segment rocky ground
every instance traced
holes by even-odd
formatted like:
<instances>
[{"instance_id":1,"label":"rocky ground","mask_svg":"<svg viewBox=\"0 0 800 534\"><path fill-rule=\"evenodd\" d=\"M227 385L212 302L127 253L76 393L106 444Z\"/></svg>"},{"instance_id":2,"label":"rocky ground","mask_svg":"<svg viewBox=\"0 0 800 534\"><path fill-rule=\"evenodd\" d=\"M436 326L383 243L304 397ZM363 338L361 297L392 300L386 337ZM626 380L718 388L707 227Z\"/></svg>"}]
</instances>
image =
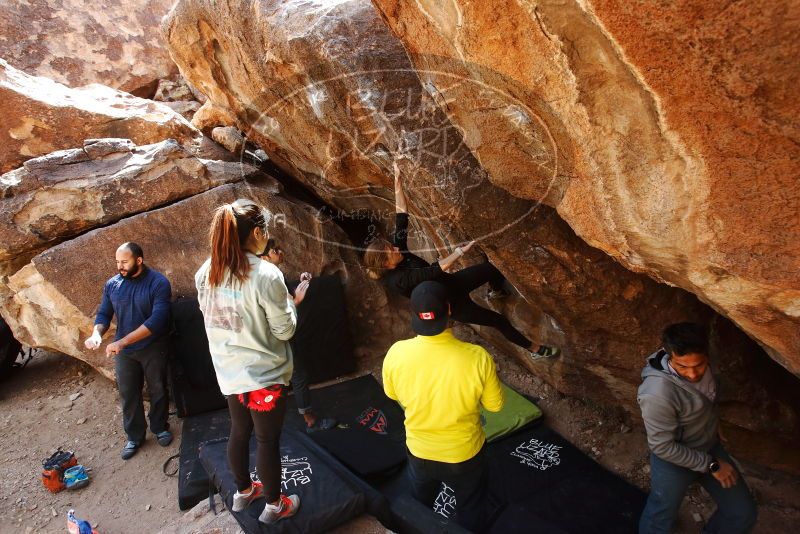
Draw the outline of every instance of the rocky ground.
<instances>
[{"instance_id":1,"label":"rocky ground","mask_svg":"<svg viewBox=\"0 0 800 534\"><path fill-rule=\"evenodd\" d=\"M239 531L229 514L209 515L205 502L186 514L178 511L176 479L162 473L162 464L179 449L178 439L167 448L159 447L151 435L137 457L125 463L118 457L123 439L115 386L87 365L71 357L38 351L27 367L15 371L10 379L0 385L0 463L3 475L0 479L0 532L63 533L66 528L66 512L73 507L77 515L92 522L101 533L156 532L171 534L198 532L235 533ZM498 369L503 380L518 390L537 397L550 425L606 467L646 490L649 482L644 432L623 415L560 394L504 355L498 356ZM800 480L755 466L742 466L759 502L760 517L756 532L766 534L791 532L800 522L800 511L796 497L800 492ZM81 490L51 494L39 484L41 461L59 446L75 451L79 461L91 469L92 484ZM697 533L701 521L712 513L714 507L700 488L695 488L683 504L679 533ZM380 533L386 530L372 518L363 517L338 529L338 533ZM179 436L182 422L173 416L172 429ZM380 362L375 360L369 369L379 377ZM460 337L473 337L468 330L460 330Z\"/></svg>"}]
</instances>

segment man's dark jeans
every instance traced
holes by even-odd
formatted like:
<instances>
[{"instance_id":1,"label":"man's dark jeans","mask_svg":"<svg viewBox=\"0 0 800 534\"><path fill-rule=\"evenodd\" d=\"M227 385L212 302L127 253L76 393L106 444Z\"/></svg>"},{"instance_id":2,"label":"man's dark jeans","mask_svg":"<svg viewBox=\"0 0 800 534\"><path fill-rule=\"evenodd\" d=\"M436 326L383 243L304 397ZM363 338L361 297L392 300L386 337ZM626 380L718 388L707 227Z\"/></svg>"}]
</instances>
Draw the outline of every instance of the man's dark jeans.
<instances>
[{"instance_id":1,"label":"man's dark jeans","mask_svg":"<svg viewBox=\"0 0 800 534\"><path fill-rule=\"evenodd\" d=\"M668 534L673 532L680 505L690 484L696 481L700 483L716 502L718 508L705 525L704 532L720 534L744 534L751 531L755 523L757 515L755 503L741 474L720 443L711 448L710 454L733 465L738 475L737 483L733 487L726 489L710 474L696 472L665 461L651 454L651 490L647 503L640 519L639 534Z\"/></svg>"},{"instance_id":2,"label":"man's dark jeans","mask_svg":"<svg viewBox=\"0 0 800 534\"><path fill-rule=\"evenodd\" d=\"M458 463L447 463L417 458L408 452L408 473L414 498L428 507L432 507L443 482L452 488L456 499L455 510L450 519L467 529L477 531L482 527L486 517L486 493L487 483L486 476L487 470L484 450L482 449L472 459Z\"/></svg>"},{"instance_id":3,"label":"man's dark jeans","mask_svg":"<svg viewBox=\"0 0 800 534\"><path fill-rule=\"evenodd\" d=\"M121 353L115 356L115 368L123 415L123 426L128 440L140 443L144 440L147 426L145 419L142 389L146 382L150 400L149 419L151 431L155 434L168 429L168 413L169 403L167 387L167 345L165 341L157 341L142 349L126 354Z\"/></svg>"}]
</instances>

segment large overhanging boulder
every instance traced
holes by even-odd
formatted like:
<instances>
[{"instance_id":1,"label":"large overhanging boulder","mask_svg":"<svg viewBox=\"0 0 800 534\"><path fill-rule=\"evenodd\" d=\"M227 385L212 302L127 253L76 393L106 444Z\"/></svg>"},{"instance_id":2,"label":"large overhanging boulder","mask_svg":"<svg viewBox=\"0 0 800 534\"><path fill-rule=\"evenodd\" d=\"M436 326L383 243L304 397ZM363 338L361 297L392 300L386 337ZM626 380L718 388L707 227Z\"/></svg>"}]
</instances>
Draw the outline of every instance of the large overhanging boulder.
<instances>
[{"instance_id":1,"label":"large overhanging boulder","mask_svg":"<svg viewBox=\"0 0 800 534\"><path fill-rule=\"evenodd\" d=\"M105 337L105 344L95 351L85 349L83 341L90 333L104 282L115 273L114 254L120 243L134 240L143 247L147 264L165 274L171 282L174 296L196 295L193 275L209 254L207 234L214 208L239 198L249 198L263 204L276 215L276 224L270 231L286 250L287 264L284 269L288 279L306 271L318 274L325 268L340 271L347 283L346 290L358 328L354 330L357 345L372 347L373 351L385 350L390 338L409 334L407 324L392 316L393 312L386 304L386 295L377 285L368 283L342 230L332 223L319 218L311 207L282 197L277 182L263 175L259 181L224 185L162 208L133 216L55 246L33 258L31 262L9 278L2 292L3 314L20 342L65 353L87 362L109 378L114 379L113 359L105 357L104 345L114 338L114 327Z\"/></svg>"},{"instance_id":2,"label":"large overhanging boulder","mask_svg":"<svg viewBox=\"0 0 800 534\"><path fill-rule=\"evenodd\" d=\"M473 237L530 303L518 316L520 325L534 338L541 338L565 348L565 357L553 364L530 364L539 374L547 374L566 391L582 395L591 381L593 394L610 402L631 401L642 356L656 343L659 328L672 319L697 316L699 307L688 294L656 284L649 278L629 272L606 255L582 242L551 208L514 196L491 181L433 96L426 91L400 43L382 23L376 10L367 2L343 2L323 12L271 1L239 1L220 6L205 0L179 1L164 24L172 54L186 79L208 96L206 116L224 117L332 205L350 212L363 209L388 215L378 225L389 226L393 207L389 157L400 152L400 145L429 146L429 151L405 149L410 158L401 162L416 215L416 235L432 257L435 252ZM610 373L592 371L591 360L605 354ZM239 25L234 21L245 12L257 24ZM257 37L269 34L268 42Z\"/></svg>"},{"instance_id":3,"label":"large overhanging boulder","mask_svg":"<svg viewBox=\"0 0 800 534\"><path fill-rule=\"evenodd\" d=\"M180 0L163 23L172 54L186 80L209 98L192 120L201 129L232 125L265 150L273 160L334 207L355 218L369 212L376 228L388 228L394 211L390 161L398 155L412 206L416 242L430 258L471 238L506 275L523 296L504 305L503 311L531 337L563 347L564 355L555 362L532 362L517 352L522 362L565 392L638 411L634 397L644 356L657 346L660 330L668 323L684 320L708 321L714 314L687 291L657 282L665 281L696 293L759 340L786 368L799 371L796 280L778 281L765 262L738 263L732 233L747 235L749 227L714 201L714 187L726 174L709 169L701 149L667 122L659 99L592 13L576 5L549 6L541 27L539 8L529 12L516 4L437 2L377 2L380 11L365 1L343 1L327 7L267 0L240 0L221 4L207 0ZM728 398L749 416L727 418L757 431L794 433L798 405L778 391L770 396L768 381L749 381L761 403L749 410L740 390ZM715 354L723 355L738 383L747 384L748 366L771 364L755 346L741 344L735 352L717 338ZM783 237L776 249L758 249L765 261L785 266L797 259L797 239ZM752 207L754 233L744 241L755 244L769 228L787 230L785 218L771 219ZM769 402L782 406L783 423L776 425L762 410ZM507 350L516 351L489 329L480 331ZM797 187L787 183L782 198L797 199ZM753 182L733 180L726 188L731 193ZM797 220L796 200L780 200ZM733 226L714 233L714 220Z\"/></svg>"},{"instance_id":4,"label":"large overhanging boulder","mask_svg":"<svg viewBox=\"0 0 800 534\"><path fill-rule=\"evenodd\" d=\"M49 78L72 87L98 83L146 97L151 96L160 78L167 78L176 71L159 30L159 23L171 6L174 0L105 0L100 4L83 0L52 0L35 2L28 0L4 0L0 6L0 57L27 73Z\"/></svg>"},{"instance_id":5,"label":"large overhanging boulder","mask_svg":"<svg viewBox=\"0 0 800 534\"><path fill-rule=\"evenodd\" d=\"M172 138L186 145L199 136L199 132L185 119L166 105L141 98L98 84L73 89L46 78L31 76L17 69L0 59L0 113L3 118L0 134L0 174L15 169L28 159L59 150L82 146L84 140L94 138L128 138L140 146Z\"/></svg>"},{"instance_id":6,"label":"large overhanging boulder","mask_svg":"<svg viewBox=\"0 0 800 534\"><path fill-rule=\"evenodd\" d=\"M258 172L255 167L235 161L228 162L198 158L190 148L179 145L174 139L138 147L129 139L96 139L85 142L83 148L64 150L26 161L23 167L0 176L0 274L12 272L16 266L48 247L97 227L180 200L225 183L241 180Z\"/></svg>"},{"instance_id":7,"label":"large overhanging boulder","mask_svg":"<svg viewBox=\"0 0 800 534\"><path fill-rule=\"evenodd\" d=\"M384 19L404 45L422 79L447 99L448 116L464 131L464 137L493 182L523 198L542 199L554 207L582 239L608 253L630 269L691 291L757 339L779 363L800 375L800 192L796 178L800 175L800 100L791 97L800 81L800 63L791 59L800 55L797 18L782 15L795 6L786 0L733 6L720 2L707 2L690 7L667 7L645 1L537 2L535 7L513 0L495 2L374 0ZM513 96L515 108L503 105L487 112L485 90ZM544 150L525 150L530 136L542 138ZM540 187L550 183L547 195Z\"/></svg>"},{"instance_id":8,"label":"large overhanging boulder","mask_svg":"<svg viewBox=\"0 0 800 534\"><path fill-rule=\"evenodd\" d=\"M617 351L640 355L666 320L682 316L678 302L655 318L638 300L662 292L644 278L618 268L575 240L572 231L633 271L688 289L737 323L792 372L800 372L800 333L796 221L798 192L788 158L798 153L788 124L768 132L769 112L752 106L742 110L705 68L703 80L679 87L666 69L656 77L668 85L656 93L641 73L650 63L667 63L683 45L661 34L670 47L652 48L642 34L629 31L618 19L635 16L611 4L602 7L634 50L647 50L639 65L626 61L624 51L593 12L581 4L546 3L532 11L518 4L376 1L384 18L400 39L391 34L372 5L358 1L341 2L324 10L265 0L242 0L221 6L206 0L180 0L163 24L173 56L187 80L210 97L194 121L205 128L222 123L236 126L268 151L271 157L339 208L388 208L388 160L402 144L412 157L404 169L411 176L412 199L420 212L437 214L422 225L425 233L436 246L485 236L480 244L530 301L537 301L552 318L575 356ZM744 147L747 158L725 153L719 138L749 118L781 152L765 161ZM710 97L727 111L710 134L693 121ZM563 241L535 240L536 234L563 234ZM736 205L742 191L753 188L760 194ZM792 70L770 85L783 87L794 74ZM722 45L703 49L714 58L724 53ZM592 294L598 279L615 286ZM559 215L542 206L534 222L537 201L556 208ZM756 69L750 56L739 60L743 67ZM253 24L235 23L245 13ZM603 332L600 344L588 332ZM683 78L690 79L696 70L687 68Z\"/></svg>"}]
</instances>

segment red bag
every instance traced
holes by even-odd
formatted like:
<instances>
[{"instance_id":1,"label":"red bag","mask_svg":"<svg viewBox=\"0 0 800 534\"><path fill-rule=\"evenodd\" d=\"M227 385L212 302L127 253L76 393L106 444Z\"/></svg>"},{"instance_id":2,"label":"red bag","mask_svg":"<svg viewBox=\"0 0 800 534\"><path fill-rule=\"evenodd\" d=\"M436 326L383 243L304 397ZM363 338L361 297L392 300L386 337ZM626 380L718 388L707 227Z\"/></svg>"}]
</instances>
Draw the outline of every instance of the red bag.
<instances>
[{"instance_id":1,"label":"red bag","mask_svg":"<svg viewBox=\"0 0 800 534\"><path fill-rule=\"evenodd\" d=\"M59 447L55 453L43 461L43 470L41 476L42 485L52 493L56 493L65 488L63 478L65 470L78 464L77 459L72 451L64 451Z\"/></svg>"}]
</instances>

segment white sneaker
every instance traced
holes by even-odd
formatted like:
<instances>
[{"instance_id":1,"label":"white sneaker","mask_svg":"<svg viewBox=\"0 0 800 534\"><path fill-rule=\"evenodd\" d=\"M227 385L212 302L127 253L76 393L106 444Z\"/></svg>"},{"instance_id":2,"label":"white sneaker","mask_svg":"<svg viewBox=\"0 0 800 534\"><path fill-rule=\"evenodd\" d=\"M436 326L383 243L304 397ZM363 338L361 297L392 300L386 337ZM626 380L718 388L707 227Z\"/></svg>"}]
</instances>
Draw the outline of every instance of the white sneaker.
<instances>
[{"instance_id":1,"label":"white sneaker","mask_svg":"<svg viewBox=\"0 0 800 534\"><path fill-rule=\"evenodd\" d=\"M233 512L239 512L245 509L255 500L263 496L263 485L259 482L253 482L250 493L241 493L238 491L234 494L232 508L231 508Z\"/></svg>"},{"instance_id":2,"label":"white sneaker","mask_svg":"<svg viewBox=\"0 0 800 534\"><path fill-rule=\"evenodd\" d=\"M266 504L264 510L259 517L259 521L267 524L271 524L285 518L291 517L298 511L300 504L300 498L296 495L287 496L281 493L278 505Z\"/></svg>"}]
</instances>

